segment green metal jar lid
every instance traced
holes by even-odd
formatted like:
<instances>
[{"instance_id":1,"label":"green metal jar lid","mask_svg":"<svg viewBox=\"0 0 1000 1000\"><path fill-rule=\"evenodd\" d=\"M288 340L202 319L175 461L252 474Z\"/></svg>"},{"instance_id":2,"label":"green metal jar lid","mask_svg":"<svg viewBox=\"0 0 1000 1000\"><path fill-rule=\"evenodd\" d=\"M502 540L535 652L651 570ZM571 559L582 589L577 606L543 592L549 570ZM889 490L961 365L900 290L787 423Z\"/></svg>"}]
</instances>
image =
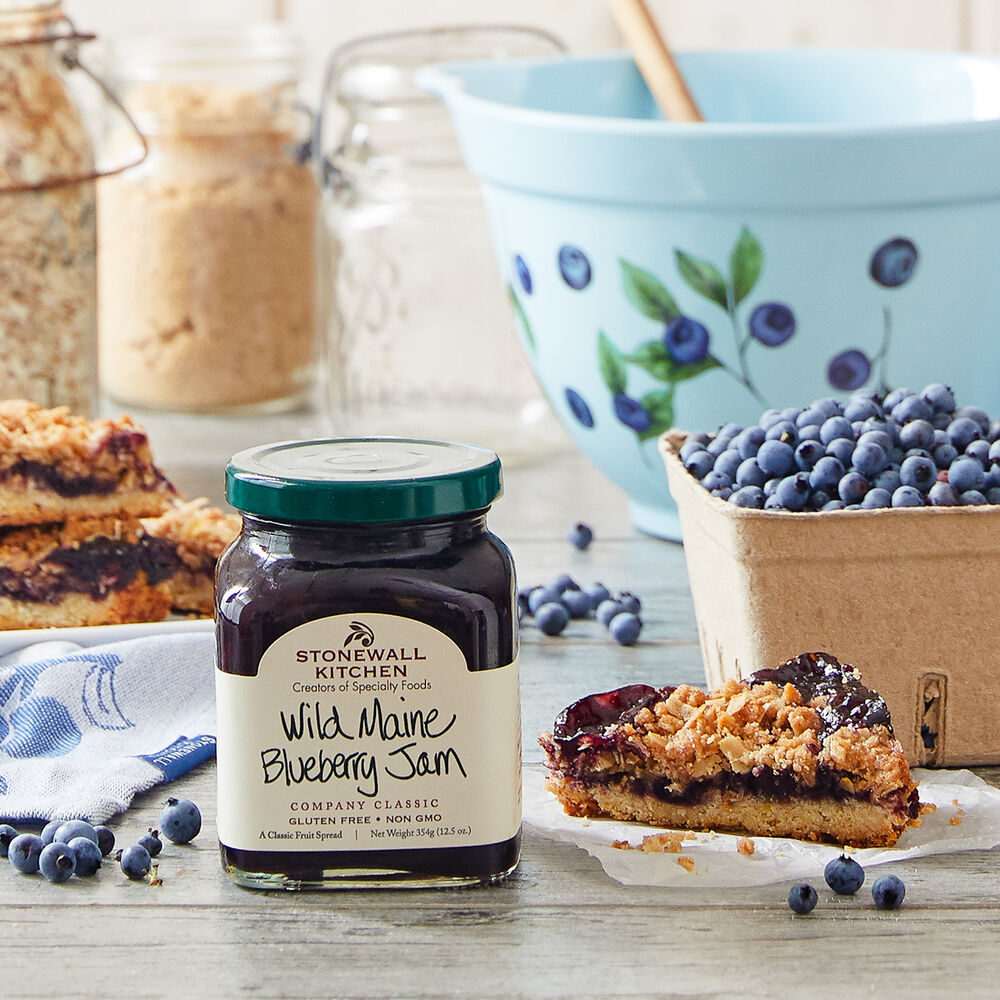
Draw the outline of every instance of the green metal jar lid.
<instances>
[{"instance_id":1,"label":"green metal jar lid","mask_svg":"<svg viewBox=\"0 0 1000 1000\"><path fill-rule=\"evenodd\" d=\"M499 458L490 450L470 445L415 439L377 437L289 441L254 447L235 454L226 469L226 493L229 503L243 512L279 521L308 522L375 523L424 520L486 509L503 492Z\"/></svg>"}]
</instances>

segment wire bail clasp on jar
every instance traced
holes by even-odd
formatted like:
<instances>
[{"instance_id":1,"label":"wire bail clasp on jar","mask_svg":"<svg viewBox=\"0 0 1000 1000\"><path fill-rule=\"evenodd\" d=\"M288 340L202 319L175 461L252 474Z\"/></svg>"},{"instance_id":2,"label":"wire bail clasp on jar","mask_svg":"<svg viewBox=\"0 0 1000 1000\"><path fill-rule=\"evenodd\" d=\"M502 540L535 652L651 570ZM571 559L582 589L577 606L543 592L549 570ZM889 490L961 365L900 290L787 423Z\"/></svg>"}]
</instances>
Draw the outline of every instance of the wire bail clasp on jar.
<instances>
[{"instance_id":1,"label":"wire bail clasp on jar","mask_svg":"<svg viewBox=\"0 0 1000 1000\"><path fill-rule=\"evenodd\" d=\"M41 34L0 41L0 49L32 45L48 45L58 52L59 61L68 74L78 69L97 89L106 103L112 106L125 121L137 139L139 150L137 155L124 163L113 166L95 166L92 171L65 176L51 176L35 183L0 184L0 194L42 191L95 180L120 173L142 163L149 154L148 142L131 115L107 83L84 63L79 57L79 45L96 40L97 34L79 31L69 17L63 17L57 22L58 26Z\"/></svg>"}]
</instances>

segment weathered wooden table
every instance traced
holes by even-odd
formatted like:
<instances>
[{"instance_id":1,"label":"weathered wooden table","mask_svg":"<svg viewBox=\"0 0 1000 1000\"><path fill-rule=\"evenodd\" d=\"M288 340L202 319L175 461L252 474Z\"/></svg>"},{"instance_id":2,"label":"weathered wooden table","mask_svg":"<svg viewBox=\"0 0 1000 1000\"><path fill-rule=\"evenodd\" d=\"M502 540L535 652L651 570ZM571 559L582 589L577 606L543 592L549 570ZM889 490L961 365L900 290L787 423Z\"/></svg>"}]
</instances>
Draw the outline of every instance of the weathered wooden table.
<instances>
[{"instance_id":1,"label":"weathered wooden table","mask_svg":"<svg viewBox=\"0 0 1000 1000\"><path fill-rule=\"evenodd\" d=\"M677 997L995 997L1000 927L1000 852L974 852L894 865L908 887L902 911L877 912L865 886L857 898L831 899L817 871L822 904L808 917L793 917L786 904L787 884L736 890L627 888L610 879L584 851L525 833L520 867L503 886L477 889L290 894L247 891L233 886L221 871L214 836L215 768L210 763L175 783L141 796L127 813L111 822L126 840L154 824L167 794L187 795L202 806L206 821L202 834L188 848L167 844L160 859L161 887L129 882L113 867L59 886L0 867L0 911L4 936L1 988L11 998L359 997L578 998L620 996ZM617 647L595 623L572 623L559 639L523 627L521 659L525 762L538 764L537 735L569 700L626 682L704 682L681 546L641 536L629 525L623 495L574 452L552 458L506 469L506 494L490 516L491 527L512 546L522 583L547 581L560 572L640 594L645 604L643 640L633 648ZM155 449L185 493L221 500L225 441L166 449L150 421ZM582 554L563 539L574 519L593 524L597 540ZM979 772L1000 785L1000 768ZM218 463L202 460L215 447Z\"/></svg>"}]
</instances>

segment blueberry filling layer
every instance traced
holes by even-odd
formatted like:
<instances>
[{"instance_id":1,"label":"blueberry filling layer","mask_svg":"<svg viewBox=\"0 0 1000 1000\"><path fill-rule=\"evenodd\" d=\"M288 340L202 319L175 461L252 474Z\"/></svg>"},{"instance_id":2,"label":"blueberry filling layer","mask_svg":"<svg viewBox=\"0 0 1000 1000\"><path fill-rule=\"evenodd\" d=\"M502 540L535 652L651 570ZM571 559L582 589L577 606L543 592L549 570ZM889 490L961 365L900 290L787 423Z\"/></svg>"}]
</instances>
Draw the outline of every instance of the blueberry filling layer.
<instances>
[{"instance_id":1,"label":"blueberry filling layer","mask_svg":"<svg viewBox=\"0 0 1000 1000\"><path fill-rule=\"evenodd\" d=\"M172 576L180 564L173 546L162 540L145 536L136 542L96 539L74 548L55 549L30 570L21 573L0 567L0 595L16 600L33 603L59 604L66 594L84 594L95 600L102 600L112 593L127 588L143 571L149 584L154 585Z\"/></svg>"},{"instance_id":2,"label":"blueberry filling layer","mask_svg":"<svg viewBox=\"0 0 1000 1000\"><path fill-rule=\"evenodd\" d=\"M0 482L19 477L24 478L37 485L48 489L64 498L75 498L88 495L108 496L119 488L119 478L102 478L94 476L64 476L55 467L42 463L23 459L0 471ZM144 469L137 464L136 468L140 470L148 481L143 481L142 488L152 490L164 483L166 479L154 468Z\"/></svg>"},{"instance_id":3,"label":"blueberry filling layer","mask_svg":"<svg viewBox=\"0 0 1000 1000\"><path fill-rule=\"evenodd\" d=\"M629 793L640 797L649 796L676 805L695 805L711 792L742 793L752 797L779 801L827 799L870 802L874 800L868 793L845 790L841 785L842 773L830 768L818 767L815 785L809 786L801 785L793 775L777 772L764 768L745 774L723 772L709 779L693 782L680 792L670 790L668 779L608 773L599 774L583 773L577 777L587 786L602 785L618 785L624 780ZM913 790L908 799L899 801L896 811L914 819L920 814L917 792Z\"/></svg>"}]
</instances>

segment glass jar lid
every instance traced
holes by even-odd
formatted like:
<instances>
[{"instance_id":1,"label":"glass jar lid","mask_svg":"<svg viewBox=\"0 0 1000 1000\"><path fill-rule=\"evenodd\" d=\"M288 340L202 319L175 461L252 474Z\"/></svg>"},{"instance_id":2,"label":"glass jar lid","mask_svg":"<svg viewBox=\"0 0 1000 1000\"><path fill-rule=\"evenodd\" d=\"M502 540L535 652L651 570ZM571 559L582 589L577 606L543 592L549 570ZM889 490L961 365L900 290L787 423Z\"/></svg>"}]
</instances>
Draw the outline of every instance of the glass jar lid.
<instances>
[{"instance_id":1,"label":"glass jar lid","mask_svg":"<svg viewBox=\"0 0 1000 1000\"><path fill-rule=\"evenodd\" d=\"M502 492L501 466L496 454L484 448L464 444L405 438L373 437L290 441L254 447L235 454L226 469L226 493L229 503L243 512L275 520L297 522L379 523L427 520L486 509Z\"/></svg>"}]
</instances>

